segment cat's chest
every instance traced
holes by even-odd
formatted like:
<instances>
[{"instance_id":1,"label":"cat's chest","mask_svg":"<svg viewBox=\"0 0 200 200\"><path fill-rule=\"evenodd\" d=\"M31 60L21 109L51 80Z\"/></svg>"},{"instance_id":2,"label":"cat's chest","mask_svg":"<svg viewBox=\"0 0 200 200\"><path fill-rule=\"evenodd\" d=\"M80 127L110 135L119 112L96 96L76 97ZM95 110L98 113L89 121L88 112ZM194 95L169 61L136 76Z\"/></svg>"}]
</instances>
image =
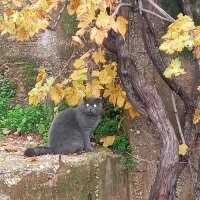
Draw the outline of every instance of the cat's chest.
<instances>
[{"instance_id":1,"label":"cat's chest","mask_svg":"<svg viewBox=\"0 0 200 200\"><path fill-rule=\"evenodd\" d=\"M78 119L78 123L81 130L85 131L89 131L95 129L98 124L100 120L100 117L96 116L89 116L87 115L83 116L85 115L81 116L79 114L77 121Z\"/></svg>"}]
</instances>

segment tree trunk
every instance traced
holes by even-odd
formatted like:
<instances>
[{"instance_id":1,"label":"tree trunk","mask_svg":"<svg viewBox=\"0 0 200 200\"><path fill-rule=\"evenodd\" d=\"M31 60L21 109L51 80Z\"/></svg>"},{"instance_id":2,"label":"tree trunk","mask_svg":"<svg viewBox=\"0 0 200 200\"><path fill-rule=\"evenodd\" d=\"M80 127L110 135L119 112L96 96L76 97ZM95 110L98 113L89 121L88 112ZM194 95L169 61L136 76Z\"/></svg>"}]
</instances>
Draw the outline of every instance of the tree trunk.
<instances>
[{"instance_id":1,"label":"tree trunk","mask_svg":"<svg viewBox=\"0 0 200 200\"><path fill-rule=\"evenodd\" d=\"M186 165L186 162L179 164L178 146L178 142L173 128L167 116L161 99L157 92L155 87L149 83L139 71L138 71L134 62L129 54L128 49L122 37L117 34L115 36L115 41L116 53L118 57L118 71L123 85L127 93L129 100L134 104L135 100L135 96L130 94L137 94L139 101L143 103L142 108L146 108L149 116L159 132L161 141L161 149L160 160L158 166L157 175L154 183L152 187L149 199L154 200L172 200L176 199L176 187L178 178L181 172ZM162 75L166 65L163 62L162 58L158 51L156 52L152 51L152 48L155 49L156 39L152 40L153 36L152 34L151 23L149 23L143 31L143 37L146 48L153 63L161 76L171 89L179 95L183 101L185 106L185 114L183 130L185 139L190 149L188 153L190 153L195 144L197 133L192 120L195 109L194 99L191 93L186 92L186 89L176 82L167 79Z\"/></svg>"},{"instance_id":2,"label":"tree trunk","mask_svg":"<svg viewBox=\"0 0 200 200\"><path fill-rule=\"evenodd\" d=\"M175 169L175 165L177 165L179 159L178 154L178 142L173 128L167 116L164 108L163 103L160 97L157 93L155 86L151 85L137 69L134 62L130 57L127 47L123 39L120 35L116 35L115 41L116 41L117 52L118 60L118 68L119 74L127 94L134 90L138 93L143 102L152 121L156 127L161 137L161 152L156 179L151 192L150 199L161 200L170 200L174 199L175 193L174 187L176 184L177 177Z\"/></svg>"}]
</instances>

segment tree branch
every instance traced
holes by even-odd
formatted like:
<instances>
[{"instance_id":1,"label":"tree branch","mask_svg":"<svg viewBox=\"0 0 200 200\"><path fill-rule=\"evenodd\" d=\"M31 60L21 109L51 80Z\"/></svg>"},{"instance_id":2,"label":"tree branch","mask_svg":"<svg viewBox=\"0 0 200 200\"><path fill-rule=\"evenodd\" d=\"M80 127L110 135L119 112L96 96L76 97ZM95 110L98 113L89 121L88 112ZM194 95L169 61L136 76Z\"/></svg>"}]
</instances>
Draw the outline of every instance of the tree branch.
<instances>
[{"instance_id":1,"label":"tree branch","mask_svg":"<svg viewBox=\"0 0 200 200\"><path fill-rule=\"evenodd\" d=\"M132 86L130 81L126 81L126 78L121 77L123 78L121 80L126 87L127 89L127 96L132 105L134 106L137 112L141 114L145 117L148 118L148 113L147 115L146 109L143 103L143 102L136 91L134 89ZM108 38L105 38L103 42L104 47L116 55L117 55L117 49L114 36L115 35L114 31L110 30L108 34ZM122 72L125 76L127 73L127 69L122 69Z\"/></svg>"},{"instance_id":2,"label":"tree branch","mask_svg":"<svg viewBox=\"0 0 200 200\"><path fill-rule=\"evenodd\" d=\"M181 137L182 143L185 144L186 143L185 140L181 126L179 117L178 112L176 105L175 98L173 92L171 91L172 102L174 110L175 116L177 122L178 130L179 128L179 133Z\"/></svg>"},{"instance_id":3,"label":"tree branch","mask_svg":"<svg viewBox=\"0 0 200 200\"><path fill-rule=\"evenodd\" d=\"M178 84L173 80L166 79L163 74L166 65L165 64L161 54L158 49L158 43L154 34L154 31L150 21L147 16L145 12L143 15L145 20L143 24L143 31L142 29L144 43L147 51L154 65L161 77L174 92L183 100L185 107L184 129L183 133L185 142L189 146L188 155L190 155L193 148L194 147L197 136L197 134L195 126L192 121L195 109L195 107L194 98L192 94L188 94L185 89L184 89ZM175 165L174 171L175 169L176 173L176 179L178 179L179 176L181 172L186 165L188 163L179 162L179 164ZM171 198L175 200L176 184L177 180L174 180L172 180L170 184L172 189L171 194L174 194L174 197ZM152 194L156 195L156 191L154 190L153 189Z\"/></svg>"},{"instance_id":4,"label":"tree branch","mask_svg":"<svg viewBox=\"0 0 200 200\"><path fill-rule=\"evenodd\" d=\"M170 19L163 17L152 11L142 8L141 7L141 11L151 14L158 17L159 18L166 21L171 22L172 22Z\"/></svg>"},{"instance_id":5,"label":"tree branch","mask_svg":"<svg viewBox=\"0 0 200 200\"><path fill-rule=\"evenodd\" d=\"M155 1L149 0L145 0L148 2L162 14L172 22L175 21L172 17L159 6L155 3L153 2Z\"/></svg>"},{"instance_id":6,"label":"tree branch","mask_svg":"<svg viewBox=\"0 0 200 200\"><path fill-rule=\"evenodd\" d=\"M122 37L118 34L116 34L116 42L118 61L118 69L121 80L123 80L126 82L130 82L132 86L137 92L139 96L143 101L145 106L152 121L156 127L160 135L161 143L161 152L156 179L154 183L152 191L155 191L150 195L150 199L164 200L168 200L173 199L173 194L171 192L175 186L177 178L176 171L174 170L179 160L178 155L178 142L173 128L169 120L166 115L164 107L162 101L160 97L157 93L155 86L150 84L146 78L138 71L134 62L131 58L127 49L128 49ZM125 90L128 94L130 88L126 88L126 86L123 82ZM122 73L124 69L128 70L126 76Z\"/></svg>"}]
</instances>

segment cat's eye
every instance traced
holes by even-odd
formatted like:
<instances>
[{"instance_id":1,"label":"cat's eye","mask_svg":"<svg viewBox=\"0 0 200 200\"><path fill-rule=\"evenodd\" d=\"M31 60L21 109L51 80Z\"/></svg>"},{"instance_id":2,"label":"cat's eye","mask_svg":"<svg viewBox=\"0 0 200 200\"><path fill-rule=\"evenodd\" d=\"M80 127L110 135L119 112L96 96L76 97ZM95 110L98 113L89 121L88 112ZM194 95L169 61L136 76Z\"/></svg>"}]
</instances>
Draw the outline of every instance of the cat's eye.
<instances>
[{"instance_id":1,"label":"cat's eye","mask_svg":"<svg viewBox=\"0 0 200 200\"><path fill-rule=\"evenodd\" d=\"M95 109L97 107L95 103L94 106Z\"/></svg>"},{"instance_id":2,"label":"cat's eye","mask_svg":"<svg viewBox=\"0 0 200 200\"><path fill-rule=\"evenodd\" d=\"M89 105L90 104L86 104L87 108Z\"/></svg>"}]
</instances>

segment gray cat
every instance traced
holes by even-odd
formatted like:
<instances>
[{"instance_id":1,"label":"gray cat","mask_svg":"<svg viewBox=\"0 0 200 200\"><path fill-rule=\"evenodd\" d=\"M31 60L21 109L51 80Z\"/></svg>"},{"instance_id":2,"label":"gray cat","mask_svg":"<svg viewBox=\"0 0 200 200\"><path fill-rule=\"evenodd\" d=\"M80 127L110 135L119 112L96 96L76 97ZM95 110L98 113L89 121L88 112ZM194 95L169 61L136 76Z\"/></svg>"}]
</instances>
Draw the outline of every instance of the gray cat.
<instances>
[{"instance_id":1,"label":"gray cat","mask_svg":"<svg viewBox=\"0 0 200 200\"><path fill-rule=\"evenodd\" d=\"M84 98L80 105L74 108L63 111L55 117L50 128L49 132L48 147L43 147L27 148L24 153L25 156L29 157L50 154L65 154L80 153L83 151L93 151L93 147L91 146L90 139L92 132L97 126L101 119L102 103L100 99L91 97L92 98Z\"/></svg>"}]
</instances>

